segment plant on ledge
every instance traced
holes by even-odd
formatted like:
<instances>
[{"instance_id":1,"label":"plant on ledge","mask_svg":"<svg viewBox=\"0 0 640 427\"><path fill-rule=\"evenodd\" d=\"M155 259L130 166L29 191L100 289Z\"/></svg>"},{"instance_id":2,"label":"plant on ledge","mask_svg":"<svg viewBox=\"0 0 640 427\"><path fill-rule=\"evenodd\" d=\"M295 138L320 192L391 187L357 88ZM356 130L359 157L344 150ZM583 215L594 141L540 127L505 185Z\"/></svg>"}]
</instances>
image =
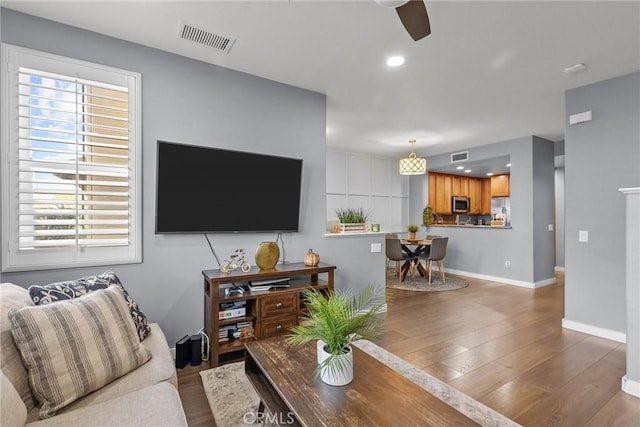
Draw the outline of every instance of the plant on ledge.
<instances>
[{"instance_id":1,"label":"plant on ledge","mask_svg":"<svg viewBox=\"0 0 640 427\"><path fill-rule=\"evenodd\" d=\"M340 223L347 224L353 224L366 223L368 217L368 213L362 208L340 208L336 210L336 214Z\"/></svg>"},{"instance_id":2,"label":"plant on ledge","mask_svg":"<svg viewBox=\"0 0 640 427\"><path fill-rule=\"evenodd\" d=\"M310 289L303 292L304 301L308 311L300 325L294 326L290 329L292 334L287 338L287 342L294 348L301 346L309 342L319 340L323 342L326 355L316 369L316 373L325 382L332 385L346 385L353 379L353 358L350 343L360 339L371 339L379 336L383 320L380 314L384 306L384 300L379 287L369 285L363 290L358 298L350 296L348 291L330 291L326 294L316 289Z\"/></svg>"},{"instance_id":3,"label":"plant on ledge","mask_svg":"<svg viewBox=\"0 0 640 427\"><path fill-rule=\"evenodd\" d=\"M434 215L433 208L429 205L428 205L424 208L423 213L423 224L426 228L428 235L429 228L434 222Z\"/></svg>"}]
</instances>

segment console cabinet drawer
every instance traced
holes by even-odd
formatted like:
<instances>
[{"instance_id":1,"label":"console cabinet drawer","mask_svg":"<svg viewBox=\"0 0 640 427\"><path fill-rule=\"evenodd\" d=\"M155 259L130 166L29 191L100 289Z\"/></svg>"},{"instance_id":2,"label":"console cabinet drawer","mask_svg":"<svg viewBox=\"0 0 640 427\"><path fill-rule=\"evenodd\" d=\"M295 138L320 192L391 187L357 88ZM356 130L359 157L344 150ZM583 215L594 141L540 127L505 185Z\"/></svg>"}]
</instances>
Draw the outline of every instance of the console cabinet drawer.
<instances>
[{"instance_id":1,"label":"console cabinet drawer","mask_svg":"<svg viewBox=\"0 0 640 427\"><path fill-rule=\"evenodd\" d=\"M264 320L262 323L261 337L266 338L285 333L289 332L289 328L296 325L297 315L293 315L274 319Z\"/></svg>"},{"instance_id":2,"label":"console cabinet drawer","mask_svg":"<svg viewBox=\"0 0 640 427\"><path fill-rule=\"evenodd\" d=\"M264 318L279 316L296 313L296 300L297 294L292 293L281 295L275 295L271 297L265 297L260 300L260 309L261 317Z\"/></svg>"}]
</instances>

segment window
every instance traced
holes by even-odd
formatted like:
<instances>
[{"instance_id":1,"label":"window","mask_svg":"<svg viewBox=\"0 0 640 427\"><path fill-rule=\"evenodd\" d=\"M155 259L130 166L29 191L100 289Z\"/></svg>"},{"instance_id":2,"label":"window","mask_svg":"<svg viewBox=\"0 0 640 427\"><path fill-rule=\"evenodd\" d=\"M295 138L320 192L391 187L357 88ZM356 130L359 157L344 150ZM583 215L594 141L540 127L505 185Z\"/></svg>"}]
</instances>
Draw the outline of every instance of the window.
<instances>
[{"instance_id":1,"label":"window","mask_svg":"<svg viewBox=\"0 0 640 427\"><path fill-rule=\"evenodd\" d=\"M2 181L3 271L27 270L141 262L141 208L140 185L141 166L140 117L140 74L133 73L8 45L2 45L2 62L7 72L3 73L2 122Z\"/></svg>"}]
</instances>

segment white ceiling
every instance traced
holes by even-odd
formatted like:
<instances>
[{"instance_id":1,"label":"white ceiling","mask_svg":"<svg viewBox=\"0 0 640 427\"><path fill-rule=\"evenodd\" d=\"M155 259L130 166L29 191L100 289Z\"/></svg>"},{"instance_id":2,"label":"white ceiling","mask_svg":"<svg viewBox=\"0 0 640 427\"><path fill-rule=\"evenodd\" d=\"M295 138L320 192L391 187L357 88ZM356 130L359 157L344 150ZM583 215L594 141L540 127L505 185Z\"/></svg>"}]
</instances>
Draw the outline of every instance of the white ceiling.
<instances>
[{"instance_id":1,"label":"white ceiling","mask_svg":"<svg viewBox=\"0 0 640 427\"><path fill-rule=\"evenodd\" d=\"M327 94L327 141L328 147L395 157L409 153L408 139L416 138L416 154L426 156L533 134L554 141L563 140L565 90L640 70L640 1L549 1L426 1L433 34L415 43L406 33L393 9L382 8L372 0L348 1L291 1L2 1L5 7L292 85ZM227 55L176 37L179 21L238 40ZM392 69L384 65L388 55L405 55L405 66ZM589 68L581 74L569 76L561 70L580 61Z\"/></svg>"}]
</instances>

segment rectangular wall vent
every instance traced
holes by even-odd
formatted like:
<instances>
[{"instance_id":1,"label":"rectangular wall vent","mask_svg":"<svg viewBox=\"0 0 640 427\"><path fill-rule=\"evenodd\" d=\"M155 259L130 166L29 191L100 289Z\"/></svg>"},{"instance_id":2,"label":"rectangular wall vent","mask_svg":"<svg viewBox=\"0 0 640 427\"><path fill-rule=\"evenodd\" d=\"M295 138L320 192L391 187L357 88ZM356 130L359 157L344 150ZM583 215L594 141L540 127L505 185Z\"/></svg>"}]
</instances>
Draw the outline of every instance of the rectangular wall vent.
<instances>
[{"instance_id":1,"label":"rectangular wall vent","mask_svg":"<svg viewBox=\"0 0 640 427\"><path fill-rule=\"evenodd\" d=\"M453 153L451 155L451 161L452 163L464 161L468 160L468 151L463 152Z\"/></svg>"},{"instance_id":2,"label":"rectangular wall vent","mask_svg":"<svg viewBox=\"0 0 640 427\"><path fill-rule=\"evenodd\" d=\"M207 46L207 47L212 48L221 52L228 53L234 44L236 39L213 33L209 31L198 28L191 25L179 22L178 38L190 41Z\"/></svg>"}]
</instances>

